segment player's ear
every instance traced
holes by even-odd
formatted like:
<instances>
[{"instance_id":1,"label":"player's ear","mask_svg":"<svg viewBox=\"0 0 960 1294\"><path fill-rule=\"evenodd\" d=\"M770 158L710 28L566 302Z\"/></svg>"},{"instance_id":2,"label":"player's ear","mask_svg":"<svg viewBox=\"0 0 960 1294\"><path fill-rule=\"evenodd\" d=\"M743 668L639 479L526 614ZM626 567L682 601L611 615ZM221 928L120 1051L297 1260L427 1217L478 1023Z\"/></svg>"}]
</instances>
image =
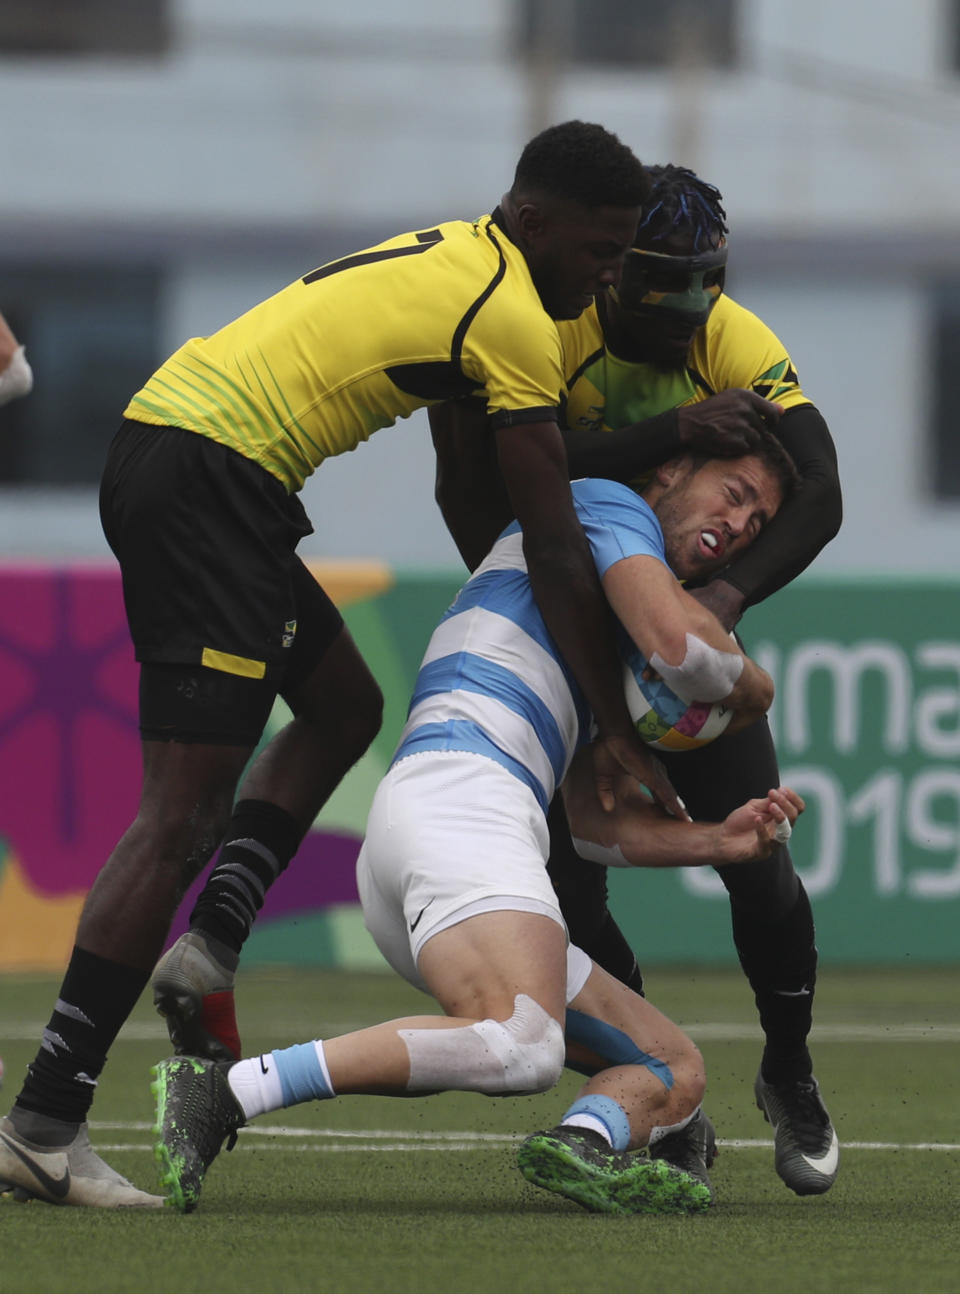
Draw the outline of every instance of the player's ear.
<instances>
[{"instance_id":1,"label":"player's ear","mask_svg":"<svg viewBox=\"0 0 960 1294\"><path fill-rule=\"evenodd\" d=\"M655 478L662 487L668 488L680 480L689 466L690 460L688 455L682 455L660 464L655 470Z\"/></svg>"},{"instance_id":2,"label":"player's ear","mask_svg":"<svg viewBox=\"0 0 960 1294\"><path fill-rule=\"evenodd\" d=\"M517 221L521 235L529 242L536 242L544 233L547 222L547 216L542 204L530 201L525 201L517 208L516 215Z\"/></svg>"}]
</instances>

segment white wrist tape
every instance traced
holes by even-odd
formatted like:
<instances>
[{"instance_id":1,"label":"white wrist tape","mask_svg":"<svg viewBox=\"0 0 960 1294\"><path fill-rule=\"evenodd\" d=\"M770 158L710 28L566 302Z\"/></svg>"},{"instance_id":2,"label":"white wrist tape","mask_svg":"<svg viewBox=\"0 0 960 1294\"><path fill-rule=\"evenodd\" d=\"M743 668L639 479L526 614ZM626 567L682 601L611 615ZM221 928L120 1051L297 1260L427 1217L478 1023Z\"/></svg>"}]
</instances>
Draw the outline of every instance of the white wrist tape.
<instances>
[{"instance_id":1,"label":"white wrist tape","mask_svg":"<svg viewBox=\"0 0 960 1294\"><path fill-rule=\"evenodd\" d=\"M523 993L515 997L513 1015L503 1023L488 1018L469 1026L448 1028L402 1029L398 1031L407 1048L410 1064L407 1091L421 1093L454 1090L474 1091L488 1095L524 1094L546 1091L558 1082L564 1068L565 1048L563 1029L536 1001Z\"/></svg>"},{"instance_id":2,"label":"white wrist tape","mask_svg":"<svg viewBox=\"0 0 960 1294\"><path fill-rule=\"evenodd\" d=\"M606 846L575 837L571 837L576 852L582 859L605 866L622 867L627 867L631 866L618 844Z\"/></svg>"},{"instance_id":3,"label":"white wrist tape","mask_svg":"<svg viewBox=\"0 0 960 1294\"><path fill-rule=\"evenodd\" d=\"M33 376L31 368L26 360L24 347L20 345L7 366L0 374L0 405L29 393L33 385Z\"/></svg>"},{"instance_id":4,"label":"white wrist tape","mask_svg":"<svg viewBox=\"0 0 960 1294\"><path fill-rule=\"evenodd\" d=\"M734 688L744 668L744 659L742 654L722 651L709 645L689 632L685 635L686 651L680 665L670 665L656 652L650 658L650 665L682 700L689 702L698 701L711 703L724 700Z\"/></svg>"},{"instance_id":5,"label":"white wrist tape","mask_svg":"<svg viewBox=\"0 0 960 1294\"><path fill-rule=\"evenodd\" d=\"M774 839L779 843L786 843L790 838L792 834L792 828L790 822L785 820L777 824L774 833Z\"/></svg>"}]
</instances>

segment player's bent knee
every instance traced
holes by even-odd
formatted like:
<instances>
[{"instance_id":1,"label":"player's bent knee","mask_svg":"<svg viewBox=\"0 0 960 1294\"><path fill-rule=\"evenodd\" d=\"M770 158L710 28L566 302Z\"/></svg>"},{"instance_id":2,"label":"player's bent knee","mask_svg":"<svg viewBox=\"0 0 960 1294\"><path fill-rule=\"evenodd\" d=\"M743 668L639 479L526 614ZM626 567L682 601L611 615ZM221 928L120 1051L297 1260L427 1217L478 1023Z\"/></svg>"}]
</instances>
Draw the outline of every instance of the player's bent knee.
<instances>
[{"instance_id":1,"label":"player's bent knee","mask_svg":"<svg viewBox=\"0 0 960 1294\"><path fill-rule=\"evenodd\" d=\"M701 1053L692 1041L688 1040L688 1044L679 1055L672 1066L674 1077L674 1088L675 1094L683 1104L693 1108L698 1107L703 1098L706 1086L705 1067Z\"/></svg>"},{"instance_id":2,"label":"player's bent knee","mask_svg":"<svg viewBox=\"0 0 960 1294\"><path fill-rule=\"evenodd\" d=\"M467 1090L493 1096L528 1094L546 1091L557 1083L563 1071L565 1052L563 1028L535 1001L523 993L515 998L513 1015L504 1022L487 1019L466 1027L399 1030L409 1055L410 1071L407 1090L411 1092L434 1092L444 1090Z\"/></svg>"},{"instance_id":3,"label":"player's bent knee","mask_svg":"<svg viewBox=\"0 0 960 1294\"><path fill-rule=\"evenodd\" d=\"M384 702L383 694L371 675L358 686L352 680L342 681L338 687L306 688L298 692L282 689L281 694L296 718L308 723L321 732L352 764L365 753L379 732L382 725Z\"/></svg>"}]
</instances>

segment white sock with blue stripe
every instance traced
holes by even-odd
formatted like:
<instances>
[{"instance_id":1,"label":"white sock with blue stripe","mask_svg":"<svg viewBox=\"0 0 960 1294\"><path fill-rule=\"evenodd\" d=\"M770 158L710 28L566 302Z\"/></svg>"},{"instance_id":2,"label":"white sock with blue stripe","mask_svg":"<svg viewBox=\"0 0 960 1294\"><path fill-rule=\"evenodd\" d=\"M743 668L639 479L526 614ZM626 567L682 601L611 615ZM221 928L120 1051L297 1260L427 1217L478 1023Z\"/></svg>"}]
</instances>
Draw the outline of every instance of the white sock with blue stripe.
<instances>
[{"instance_id":1,"label":"white sock with blue stripe","mask_svg":"<svg viewBox=\"0 0 960 1294\"><path fill-rule=\"evenodd\" d=\"M561 1119L561 1126L582 1127L599 1133L616 1150L627 1150L631 1135L629 1120L624 1110L614 1099L601 1094L588 1094L575 1102Z\"/></svg>"},{"instance_id":2,"label":"white sock with blue stripe","mask_svg":"<svg viewBox=\"0 0 960 1294\"><path fill-rule=\"evenodd\" d=\"M328 1099L335 1095L324 1053L322 1040L312 1041L237 1062L228 1070L228 1083L248 1119L273 1110L284 1108L311 1100Z\"/></svg>"}]
</instances>

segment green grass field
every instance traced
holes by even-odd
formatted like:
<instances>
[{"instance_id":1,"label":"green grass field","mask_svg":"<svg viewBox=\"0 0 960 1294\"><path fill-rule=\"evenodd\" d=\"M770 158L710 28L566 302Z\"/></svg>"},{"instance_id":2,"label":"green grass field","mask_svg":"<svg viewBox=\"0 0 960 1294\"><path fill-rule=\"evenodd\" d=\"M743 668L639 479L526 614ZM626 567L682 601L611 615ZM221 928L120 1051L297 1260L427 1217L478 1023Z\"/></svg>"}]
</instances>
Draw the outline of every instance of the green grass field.
<instances>
[{"instance_id":1,"label":"green grass field","mask_svg":"<svg viewBox=\"0 0 960 1294\"><path fill-rule=\"evenodd\" d=\"M748 991L738 971L649 971L649 997L691 1031L706 1056L709 1110L722 1146L713 1173L718 1202L707 1215L685 1218L594 1216L525 1184L513 1164L513 1146L523 1134L554 1123L579 1084L572 1074L547 1096L498 1100L456 1093L412 1101L352 1097L267 1116L213 1165L197 1213L107 1213L4 1202L0 1209L0 1292L68 1291L72 1294L218 1294L243 1290L519 1294L536 1291L614 1294L646 1290L731 1292L908 1291L919 1294L960 1290L960 1130L957 1115L960 1026L955 971L826 970L821 973L814 1044L817 1073L844 1147L839 1181L824 1197L799 1199L775 1176L769 1130L752 1103L752 1083L759 1056L759 1035ZM424 1009L425 1000L393 976L294 970L247 972L237 996L245 1049L254 1052ZM149 1066L168 1050L162 1024L144 1002L123 1031L101 1082L91 1131L98 1149L138 1185L155 1190L150 1142ZM11 1103L56 993L55 979L0 977L0 1050L7 1068L1 1108Z\"/></svg>"}]
</instances>

